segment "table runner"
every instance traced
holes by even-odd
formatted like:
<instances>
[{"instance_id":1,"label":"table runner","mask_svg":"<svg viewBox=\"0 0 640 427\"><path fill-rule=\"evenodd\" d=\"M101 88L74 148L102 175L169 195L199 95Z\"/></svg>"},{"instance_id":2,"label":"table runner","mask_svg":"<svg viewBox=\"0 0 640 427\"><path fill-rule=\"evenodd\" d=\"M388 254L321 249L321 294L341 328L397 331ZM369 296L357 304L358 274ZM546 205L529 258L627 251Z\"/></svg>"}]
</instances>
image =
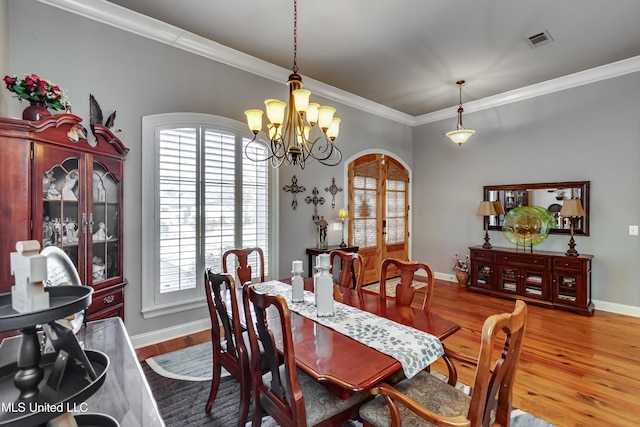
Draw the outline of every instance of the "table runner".
<instances>
[{"instance_id":1,"label":"table runner","mask_svg":"<svg viewBox=\"0 0 640 427\"><path fill-rule=\"evenodd\" d=\"M256 292L280 295L286 299L289 309L299 314L392 357L400 362L406 377L410 378L424 369L444 354L442 344L438 338L423 331L410 327L362 310L334 301L335 315L330 317L318 317L316 312L314 293L304 290L304 302L292 302L292 287L279 281L274 280L266 282L255 284Z\"/></svg>"}]
</instances>

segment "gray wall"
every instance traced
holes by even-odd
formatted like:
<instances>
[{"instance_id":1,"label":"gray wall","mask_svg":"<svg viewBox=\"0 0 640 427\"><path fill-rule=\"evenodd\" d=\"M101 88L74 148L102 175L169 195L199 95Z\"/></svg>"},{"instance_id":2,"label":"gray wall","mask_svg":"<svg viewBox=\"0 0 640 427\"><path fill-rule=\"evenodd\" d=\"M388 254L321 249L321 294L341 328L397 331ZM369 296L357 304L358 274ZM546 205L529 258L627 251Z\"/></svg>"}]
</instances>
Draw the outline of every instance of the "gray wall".
<instances>
[{"instance_id":1,"label":"gray wall","mask_svg":"<svg viewBox=\"0 0 640 427\"><path fill-rule=\"evenodd\" d=\"M124 213L125 257L125 275L130 282L125 291L126 326L130 334L135 335L208 318L206 308L146 320L141 315L141 205L141 118L146 115L170 112L198 112L224 116L244 122L243 110L262 105L264 99L274 97L286 98L286 72L281 83L273 82L239 70L31 0L9 0L9 63L5 68L7 73L20 75L36 73L66 89L75 114L81 116L88 123L88 100L90 92L95 96L106 115L117 109L116 127L123 130L117 135L130 150L125 163ZM335 176L338 187L345 188L343 167L324 168L314 164L303 170L283 168L279 185L280 215L280 270L283 275L289 275L292 259L304 259L304 249L315 245L311 206L303 201L316 185L327 199L319 213L333 219L344 204L341 192L337 197L335 210L331 210L329 194L323 191ZM406 163L411 164L412 146L412 130L408 127L317 97L317 102L334 106L343 120L339 142L346 158L361 150L377 148L395 153ZM281 192L282 185L290 184L293 173L308 190L299 196L299 207L296 212L291 209L290 193ZM8 103L7 116L20 117L25 105L11 98ZM329 243L340 243L340 231L331 231Z\"/></svg>"},{"instance_id":2,"label":"gray wall","mask_svg":"<svg viewBox=\"0 0 640 427\"><path fill-rule=\"evenodd\" d=\"M455 118L414 128L414 175L413 228L414 258L428 261L437 272L451 271L453 253L467 253L469 246L482 244L484 235L482 217L475 215L485 185L584 180L591 180L590 236L576 236L577 251L594 255L592 279L592 297L597 300L640 307L640 290L636 268L640 258L639 237L628 235L628 226L640 223L640 109L640 72L492 109L463 116L465 125L476 130L477 134L460 148L441 135L455 125ZM565 252L567 248L568 236L550 235L547 240L533 249ZM493 246L514 247L499 231L489 231Z\"/></svg>"}]
</instances>

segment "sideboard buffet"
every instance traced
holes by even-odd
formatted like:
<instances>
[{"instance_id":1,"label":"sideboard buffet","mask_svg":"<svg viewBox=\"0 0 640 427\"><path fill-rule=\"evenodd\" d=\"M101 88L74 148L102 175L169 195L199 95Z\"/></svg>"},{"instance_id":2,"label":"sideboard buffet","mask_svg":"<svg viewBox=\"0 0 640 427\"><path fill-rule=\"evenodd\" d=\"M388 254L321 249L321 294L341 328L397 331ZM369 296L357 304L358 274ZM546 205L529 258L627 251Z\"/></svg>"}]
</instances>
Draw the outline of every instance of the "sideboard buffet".
<instances>
[{"instance_id":1,"label":"sideboard buffet","mask_svg":"<svg viewBox=\"0 0 640 427\"><path fill-rule=\"evenodd\" d=\"M124 287L127 282L123 275L122 202L123 165L128 149L106 126L91 125L91 133L82 126L81 118L70 113L46 117L39 121L34 121L0 118L0 148L4 183L0 187L0 203L3 221L0 236L0 293L9 293L14 282L10 267L10 253L15 251L16 241L38 240L42 247L55 246L64 251L72 261L82 285L94 287L92 303L87 310L87 321L117 316L124 319Z\"/></svg>"},{"instance_id":2,"label":"sideboard buffet","mask_svg":"<svg viewBox=\"0 0 640 427\"><path fill-rule=\"evenodd\" d=\"M480 246L469 247L471 264L469 289L475 291L501 297L522 299L528 302L548 307L568 310L588 316L593 314L594 306L591 300L591 255L567 256L563 253L543 251L526 252L505 248L495 248L487 249Z\"/></svg>"}]
</instances>

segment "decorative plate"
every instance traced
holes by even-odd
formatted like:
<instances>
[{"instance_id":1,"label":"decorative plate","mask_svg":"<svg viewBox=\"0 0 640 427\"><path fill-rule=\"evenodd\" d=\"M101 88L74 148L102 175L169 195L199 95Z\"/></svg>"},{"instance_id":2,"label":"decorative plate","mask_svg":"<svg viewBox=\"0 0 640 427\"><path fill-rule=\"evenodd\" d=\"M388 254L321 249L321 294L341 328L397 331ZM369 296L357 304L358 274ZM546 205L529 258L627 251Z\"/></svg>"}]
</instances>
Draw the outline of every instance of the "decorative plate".
<instances>
[{"instance_id":1,"label":"decorative plate","mask_svg":"<svg viewBox=\"0 0 640 427\"><path fill-rule=\"evenodd\" d=\"M525 206L511 209L505 216L502 227L503 233L506 238L513 243L520 246L533 246L543 242L547 237L551 228L556 227L556 221L553 213L546 209L538 206Z\"/></svg>"},{"instance_id":2,"label":"decorative plate","mask_svg":"<svg viewBox=\"0 0 640 427\"><path fill-rule=\"evenodd\" d=\"M44 282L45 286L82 286L78 273L70 258L63 250L56 246L47 246L39 253L47 257L47 281ZM75 333L79 332L84 320L84 311L81 311L71 316L58 320L57 322L70 329Z\"/></svg>"}]
</instances>

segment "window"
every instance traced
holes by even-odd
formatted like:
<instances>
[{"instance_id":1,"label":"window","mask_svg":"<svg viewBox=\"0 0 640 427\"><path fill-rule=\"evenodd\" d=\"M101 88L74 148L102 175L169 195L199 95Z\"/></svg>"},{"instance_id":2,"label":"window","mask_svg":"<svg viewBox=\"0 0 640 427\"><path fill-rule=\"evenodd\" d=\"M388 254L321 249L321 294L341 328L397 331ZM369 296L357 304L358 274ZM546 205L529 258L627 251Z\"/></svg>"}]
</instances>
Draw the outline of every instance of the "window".
<instances>
[{"instance_id":1,"label":"window","mask_svg":"<svg viewBox=\"0 0 640 427\"><path fill-rule=\"evenodd\" d=\"M272 229L270 209L274 204L270 199L271 171L267 162L257 163L247 159L243 152L251 137L244 124L222 117L199 114L176 113L151 116L143 118L143 204L143 316L152 317L205 305L203 278L205 268L210 267L216 271L222 271L222 254L229 249L238 247L261 246L265 256L265 275L269 274L270 246ZM252 149L262 149L254 143Z\"/></svg>"}]
</instances>

